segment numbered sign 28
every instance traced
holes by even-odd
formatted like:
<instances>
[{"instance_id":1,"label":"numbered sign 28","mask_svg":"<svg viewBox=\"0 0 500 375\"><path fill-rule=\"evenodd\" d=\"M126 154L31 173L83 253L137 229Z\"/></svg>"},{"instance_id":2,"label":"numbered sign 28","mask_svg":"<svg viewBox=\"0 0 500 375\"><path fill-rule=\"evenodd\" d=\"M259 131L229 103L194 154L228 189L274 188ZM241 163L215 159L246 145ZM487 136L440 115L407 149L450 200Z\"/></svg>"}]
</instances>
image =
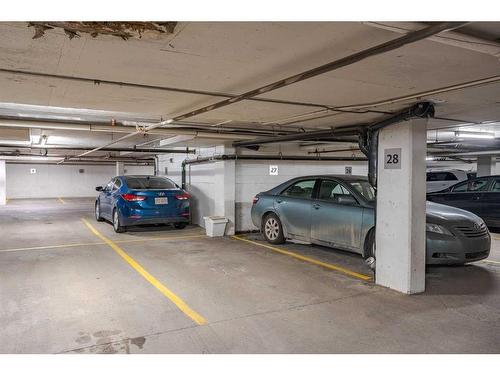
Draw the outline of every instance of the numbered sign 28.
<instances>
[{"instance_id":1,"label":"numbered sign 28","mask_svg":"<svg viewBox=\"0 0 500 375\"><path fill-rule=\"evenodd\" d=\"M401 148L394 148L390 149L385 149L384 152L384 169L401 169Z\"/></svg>"}]
</instances>

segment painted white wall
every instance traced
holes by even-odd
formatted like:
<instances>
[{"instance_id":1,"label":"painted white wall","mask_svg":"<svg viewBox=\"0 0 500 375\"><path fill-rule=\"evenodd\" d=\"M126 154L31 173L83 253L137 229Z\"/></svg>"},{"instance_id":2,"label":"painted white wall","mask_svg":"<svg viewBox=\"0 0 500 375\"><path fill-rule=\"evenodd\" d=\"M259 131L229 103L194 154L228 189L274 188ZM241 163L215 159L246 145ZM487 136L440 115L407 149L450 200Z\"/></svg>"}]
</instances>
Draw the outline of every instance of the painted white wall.
<instances>
[{"instance_id":1,"label":"painted white wall","mask_svg":"<svg viewBox=\"0 0 500 375\"><path fill-rule=\"evenodd\" d=\"M24 198L46 198L69 197L91 197L96 195L95 187L106 183L115 176L116 168L114 165L81 165L13 164L8 163L6 167L6 174L7 198L11 199ZM153 174L155 168L148 166L126 166L126 174ZM36 169L36 173L32 174L30 169ZM84 169L84 173L79 173L79 169Z\"/></svg>"},{"instance_id":2,"label":"painted white wall","mask_svg":"<svg viewBox=\"0 0 500 375\"><path fill-rule=\"evenodd\" d=\"M216 176L220 176L224 172L223 169L224 162L216 163L205 163L194 165L188 165L186 168L187 174L186 183L187 185L186 190L192 195L191 204L191 222L204 228L204 222L203 217L213 215L223 215L223 212L218 212L216 205L216 201L220 200L220 189L217 195L217 184ZM192 158L216 155L224 153L224 146L216 146L212 147L203 147L195 148L196 154L187 156L184 154L160 154L158 167L159 171L159 175L163 175L171 179L180 186L182 182L181 170L182 170L181 164L187 158ZM219 199L216 198L219 194Z\"/></svg>"}]
</instances>

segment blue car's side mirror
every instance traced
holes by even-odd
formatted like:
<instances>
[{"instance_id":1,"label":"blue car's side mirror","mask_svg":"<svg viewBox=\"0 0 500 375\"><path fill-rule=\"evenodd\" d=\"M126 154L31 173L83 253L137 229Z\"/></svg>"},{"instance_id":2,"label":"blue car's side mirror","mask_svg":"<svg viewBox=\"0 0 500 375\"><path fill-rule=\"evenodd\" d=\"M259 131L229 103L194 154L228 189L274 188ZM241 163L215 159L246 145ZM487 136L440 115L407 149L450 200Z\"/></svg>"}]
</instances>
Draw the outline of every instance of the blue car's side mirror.
<instances>
[{"instance_id":1,"label":"blue car's side mirror","mask_svg":"<svg viewBox=\"0 0 500 375\"><path fill-rule=\"evenodd\" d=\"M95 189L95 190L101 192L99 191L103 191L103 187L101 186L97 186Z\"/></svg>"}]
</instances>

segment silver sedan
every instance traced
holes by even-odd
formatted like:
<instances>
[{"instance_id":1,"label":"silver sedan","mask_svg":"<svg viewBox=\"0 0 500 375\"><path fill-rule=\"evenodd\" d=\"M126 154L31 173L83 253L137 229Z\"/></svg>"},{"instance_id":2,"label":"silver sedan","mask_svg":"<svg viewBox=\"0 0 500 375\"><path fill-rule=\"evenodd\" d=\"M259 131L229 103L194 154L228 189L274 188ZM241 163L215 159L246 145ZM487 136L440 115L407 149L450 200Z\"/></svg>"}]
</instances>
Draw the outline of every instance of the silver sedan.
<instances>
[{"instance_id":1,"label":"silver sedan","mask_svg":"<svg viewBox=\"0 0 500 375\"><path fill-rule=\"evenodd\" d=\"M268 242L275 244L283 243L288 238L359 253L366 259L374 259L374 218L375 192L364 176L353 176L319 175L294 178L268 191L260 193L254 198L251 215L254 225L261 229L264 237ZM426 264L462 264L483 259L489 256L491 239L488 229L482 219L467 211L427 201L426 222Z\"/></svg>"}]
</instances>

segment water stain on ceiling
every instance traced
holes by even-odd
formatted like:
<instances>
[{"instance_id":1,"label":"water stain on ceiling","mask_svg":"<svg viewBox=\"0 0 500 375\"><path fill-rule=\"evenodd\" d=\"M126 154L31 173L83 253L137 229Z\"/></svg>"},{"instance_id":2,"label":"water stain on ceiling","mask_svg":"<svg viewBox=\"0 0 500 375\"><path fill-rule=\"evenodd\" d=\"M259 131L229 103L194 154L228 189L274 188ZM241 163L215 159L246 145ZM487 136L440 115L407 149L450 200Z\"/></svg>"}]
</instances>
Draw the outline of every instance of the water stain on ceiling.
<instances>
[{"instance_id":1,"label":"water stain on ceiling","mask_svg":"<svg viewBox=\"0 0 500 375\"><path fill-rule=\"evenodd\" d=\"M83 33L88 34L95 38L100 35L109 35L119 37L125 40L132 38L142 38L144 33L164 34L168 35L174 32L177 22L80 22L73 21L69 22L29 22L28 26L34 28L35 32L33 39L37 39L43 37L47 31L55 29L62 29L70 39L78 37Z\"/></svg>"}]
</instances>

